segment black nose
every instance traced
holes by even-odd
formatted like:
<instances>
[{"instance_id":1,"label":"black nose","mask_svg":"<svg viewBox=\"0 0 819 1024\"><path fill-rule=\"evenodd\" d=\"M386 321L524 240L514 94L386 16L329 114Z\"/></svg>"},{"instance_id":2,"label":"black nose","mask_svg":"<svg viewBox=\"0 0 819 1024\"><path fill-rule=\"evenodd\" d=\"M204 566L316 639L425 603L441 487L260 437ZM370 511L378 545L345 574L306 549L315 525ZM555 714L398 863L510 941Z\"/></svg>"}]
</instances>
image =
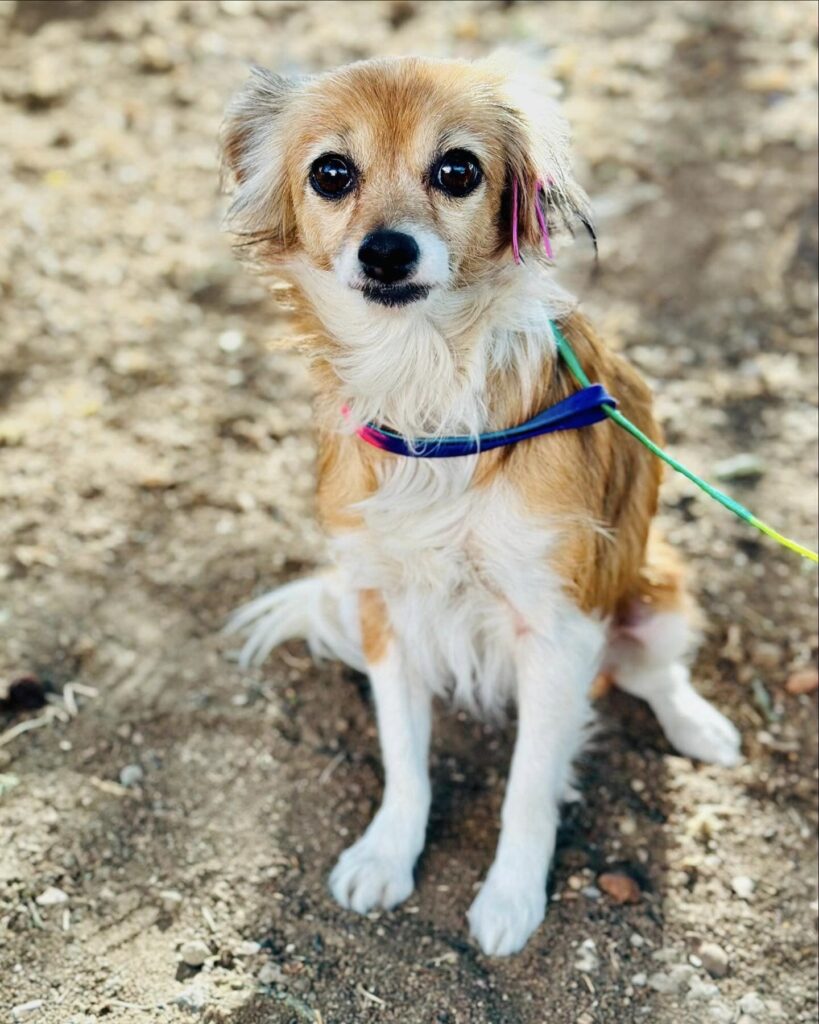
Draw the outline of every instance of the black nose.
<instances>
[{"instance_id":1,"label":"black nose","mask_svg":"<svg viewBox=\"0 0 819 1024\"><path fill-rule=\"evenodd\" d=\"M408 277L418 260L419 254L418 245L410 235L401 232L389 230L377 230L366 236L358 250L358 257L366 276L373 280L388 284L403 280Z\"/></svg>"}]
</instances>

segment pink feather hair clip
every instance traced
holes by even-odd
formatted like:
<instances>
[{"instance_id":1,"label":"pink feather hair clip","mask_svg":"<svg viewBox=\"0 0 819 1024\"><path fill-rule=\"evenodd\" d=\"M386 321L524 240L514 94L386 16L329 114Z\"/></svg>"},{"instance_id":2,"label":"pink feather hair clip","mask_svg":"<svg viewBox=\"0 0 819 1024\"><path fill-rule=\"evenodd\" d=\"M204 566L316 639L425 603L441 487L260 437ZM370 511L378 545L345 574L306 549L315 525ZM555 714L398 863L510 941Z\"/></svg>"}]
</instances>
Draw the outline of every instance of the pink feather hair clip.
<instances>
[{"instance_id":1,"label":"pink feather hair clip","mask_svg":"<svg viewBox=\"0 0 819 1024\"><path fill-rule=\"evenodd\" d=\"M539 200L541 192L546 198L547 190L542 181L538 180L535 185L535 194L534 205L543 243L545 253L549 259L553 260L553 252L551 244L547 220ZM519 183L516 176L512 183L512 223L511 228L513 257L516 264L521 264L518 227L519 215ZM552 179L547 179L550 186Z\"/></svg>"}]
</instances>

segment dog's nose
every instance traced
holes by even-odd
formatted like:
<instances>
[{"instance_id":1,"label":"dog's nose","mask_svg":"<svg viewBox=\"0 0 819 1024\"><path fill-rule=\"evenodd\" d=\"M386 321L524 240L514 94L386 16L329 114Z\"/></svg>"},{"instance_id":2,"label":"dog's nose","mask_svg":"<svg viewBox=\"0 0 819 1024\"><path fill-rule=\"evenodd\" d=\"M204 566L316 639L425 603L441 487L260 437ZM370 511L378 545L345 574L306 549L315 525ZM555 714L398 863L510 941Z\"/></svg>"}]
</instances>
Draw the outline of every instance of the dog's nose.
<instances>
[{"instance_id":1,"label":"dog's nose","mask_svg":"<svg viewBox=\"0 0 819 1024\"><path fill-rule=\"evenodd\" d=\"M418 261L419 253L418 245L410 235L402 232L384 229L375 231L366 236L358 250L358 257L366 276L373 280L387 284L397 282L407 278Z\"/></svg>"}]
</instances>

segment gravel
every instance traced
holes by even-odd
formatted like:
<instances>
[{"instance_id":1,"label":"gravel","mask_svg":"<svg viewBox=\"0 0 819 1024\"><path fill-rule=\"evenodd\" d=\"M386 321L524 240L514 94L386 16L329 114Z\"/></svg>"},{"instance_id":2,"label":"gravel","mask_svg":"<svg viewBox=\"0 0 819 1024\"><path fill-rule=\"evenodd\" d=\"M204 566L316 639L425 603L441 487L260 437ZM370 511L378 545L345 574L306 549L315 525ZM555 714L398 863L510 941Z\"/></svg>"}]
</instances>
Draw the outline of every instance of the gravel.
<instances>
[{"instance_id":1,"label":"gravel","mask_svg":"<svg viewBox=\"0 0 819 1024\"><path fill-rule=\"evenodd\" d=\"M731 878L731 887L734 893L743 900L749 900L755 891L756 885L753 879L745 875L739 875Z\"/></svg>"},{"instance_id":2,"label":"gravel","mask_svg":"<svg viewBox=\"0 0 819 1024\"><path fill-rule=\"evenodd\" d=\"M178 890L170 889L160 891L159 896L161 908L167 913L174 914L179 910L184 898Z\"/></svg>"},{"instance_id":3,"label":"gravel","mask_svg":"<svg viewBox=\"0 0 819 1024\"><path fill-rule=\"evenodd\" d=\"M738 1005L741 1012L757 1020L766 1018L768 1014L767 1008L765 1003L757 993L752 991L747 993L740 998Z\"/></svg>"},{"instance_id":4,"label":"gravel","mask_svg":"<svg viewBox=\"0 0 819 1024\"><path fill-rule=\"evenodd\" d=\"M739 453L717 463L714 468L714 474L718 479L728 481L754 479L762 476L766 469L764 461L757 455L750 453Z\"/></svg>"},{"instance_id":5,"label":"gravel","mask_svg":"<svg viewBox=\"0 0 819 1024\"><path fill-rule=\"evenodd\" d=\"M686 998L686 1002L707 1002L719 996L721 991L714 983L703 979L698 976L694 976L690 978Z\"/></svg>"},{"instance_id":6,"label":"gravel","mask_svg":"<svg viewBox=\"0 0 819 1024\"><path fill-rule=\"evenodd\" d=\"M44 1004L44 1000L38 999L14 1006L11 1008L11 1016L13 1021L20 1021L31 1020L39 1016Z\"/></svg>"},{"instance_id":7,"label":"gravel","mask_svg":"<svg viewBox=\"0 0 819 1024\"><path fill-rule=\"evenodd\" d=\"M69 895L59 888L51 886L46 889L36 897L35 901L39 907L50 907L66 903L69 899Z\"/></svg>"},{"instance_id":8,"label":"gravel","mask_svg":"<svg viewBox=\"0 0 819 1024\"><path fill-rule=\"evenodd\" d=\"M721 978L725 977L729 969L729 959L727 954L723 948L716 943L711 942L707 942L702 944L699 950L699 956L703 965L712 977L717 978Z\"/></svg>"},{"instance_id":9,"label":"gravel","mask_svg":"<svg viewBox=\"0 0 819 1024\"><path fill-rule=\"evenodd\" d=\"M192 940L183 943L179 950L179 959L185 964L191 967L201 967L211 955L211 951L207 943L200 940Z\"/></svg>"},{"instance_id":10,"label":"gravel","mask_svg":"<svg viewBox=\"0 0 819 1024\"><path fill-rule=\"evenodd\" d=\"M144 770L139 764L130 764L123 767L119 773L119 781L121 785L127 788L132 788L137 786L144 780Z\"/></svg>"},{"instance_id":11,"label":"gravel","mask_svg":"<svg viewBox=\"0 0 819 1024\"><path fill-rule=\"evenodd\" d=\"M634 904L640 902L641 892L639 885L631 876L621 873L604 873L598 876L597 882L600 889L607 894L614 903L621 904Z\"/></svg>"}]
</instances>

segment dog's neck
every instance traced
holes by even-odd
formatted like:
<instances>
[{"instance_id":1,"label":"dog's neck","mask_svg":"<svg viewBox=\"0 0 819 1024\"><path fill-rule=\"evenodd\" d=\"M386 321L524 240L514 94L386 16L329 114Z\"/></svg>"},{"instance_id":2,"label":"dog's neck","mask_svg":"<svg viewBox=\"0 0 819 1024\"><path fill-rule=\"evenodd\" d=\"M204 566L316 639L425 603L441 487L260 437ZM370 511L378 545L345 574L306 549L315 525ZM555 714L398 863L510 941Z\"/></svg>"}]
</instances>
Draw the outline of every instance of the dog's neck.
<instances>
[{"instance_id":1,"label":"dog's neck","mask_svg":"<svg viewBox=\"0 0 819 1024\"><path fill-rule=\"evenodd\" d=\"M331 274L302 267L293 279L317 322L313 350L319 364L320 394L329 416L339 417L342 405L349 408L352 422L379 422L406 436L474 434L512 424L506 421L533 414L532 404L542 394L544 375L550 377L556 354L549 321L561 318L572 309L575 302L538 267L512 266L498 270L489 280L430 297L416 308L385 309L366 303L361 296L339 286Z\"/></svg>"}]
</instances>

